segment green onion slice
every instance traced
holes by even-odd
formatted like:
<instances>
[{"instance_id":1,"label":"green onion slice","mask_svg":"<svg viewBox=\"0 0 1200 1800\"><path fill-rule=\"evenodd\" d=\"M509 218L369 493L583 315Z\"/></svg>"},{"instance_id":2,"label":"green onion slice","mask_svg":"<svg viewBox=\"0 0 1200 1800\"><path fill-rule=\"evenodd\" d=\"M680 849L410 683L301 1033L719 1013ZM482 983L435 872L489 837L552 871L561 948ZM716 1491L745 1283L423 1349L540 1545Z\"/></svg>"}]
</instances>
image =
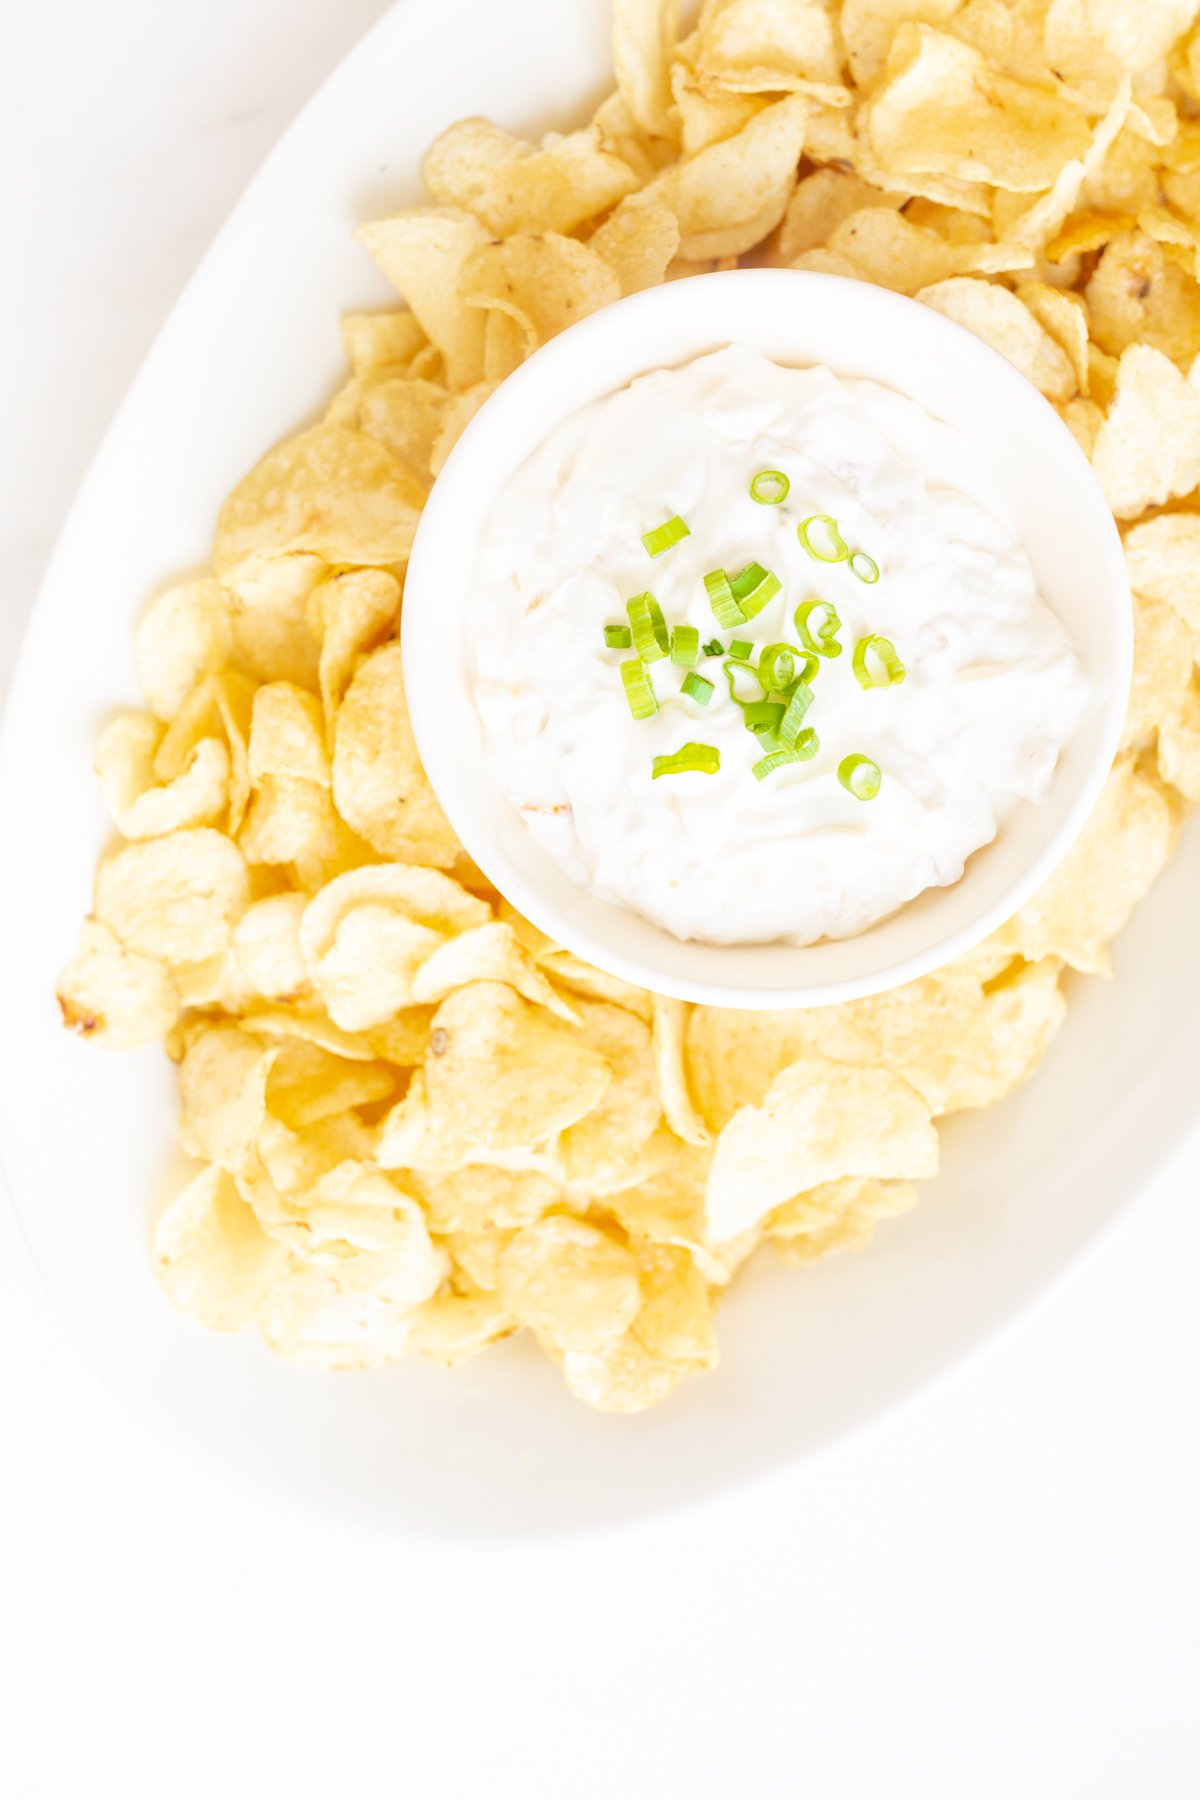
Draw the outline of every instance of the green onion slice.
<instances>
[{"instance_id":1,"label":"green onion slice","mask_svg":"<svg viewBox=\"0 0 1200 1800\"><path fill-rule=\"evenodd\" d=\"M788 477L779 470L763 470L755 474L751 482L749 491L752 499L761 504L770 505L780 504L787 496L790 489L790 482Z\"/></svg>"},{"instance_id":2,"label":"green onion slice","mask_svg":"<svg viewBox=\"0 0 1200 1800\"><path fill-rule=\"evenodd\" d=\"M754 777L760 781L782 766L809 761L816 755L820 746L817 734L808 728L800 734L792 748L782 747L769 753L753 766Z\"/></svg>"},{"instance_id":3,"label":"green onion slice","mask_svg":"<svg viewBox=\"0 0 1200 1800\"><path fill-rule=\"evenodd\" d=\"M805 650L819 657L834 658L841 655L843 646L837 641L837 633L841 626L840 616L831 603L817 598L801 603L794 615L795 627ZM814 626L809 623L817 614L821 615Z\"/></svg>"},{"instance_id":4,"label":"green onion slice","mask_svg":"<svg viewBox=\"0 0 1200 1800\"><path fill-rule=\"evenodd\" d=\"M761 679L755 666L749 662L728 658L723 665L731 697L735 704L743 708L749 704L753 704L764 697ZM737 692L737 681L739 672L743 672L755 682L757 690L751 700L744 700Z\"/></svg>"},{"instance_id":5,"label":"green onion slice","mask_svg":"<svg viewBox=\"0 0 1200 1800\"><path fill-rule=\"evenodd\" d=\"M657 713L658 707L651 677L641 659L631 659L620 664L620 671L630 712L635 720L645 719Z\"/></svg>"},{"instance_id":6,"label":"green onion slice","mask_svg":"<svg viewBox=\"0 0 1200 1800\"><path fill-rule=\"evenodd\" d=\"M698 661L700 652L700 641L698 628L684 625L673 628L670 638L670 660L678 666L691 667Z\"/></svg>"},{"instance_id":7,"label":"green onion slice","mask_svg":"<svg viewBox=\"0 0 1200 1800\"><path fill-rule=\"evenodd\" d=\"M695 772L711 775L720 770L720 753L717 747L690 742L673 755L657 756L653 759L652 780L662 776Z\"/></svg>"},{"instance_id":8,"label":"green onion slice","mask_svg":"<svg viewBox=\"0 0 1200 1800\"><path fill-rule=\"evenodd\" d=\"M801 522L796 529L800 543L810 557L820 562L837 563L849 560L851 552L841 535L837 522L831 515L813 515ZM821 527L824 545L813 542L812 532L814 527Z\"/></svg>"},{"instance_id":9,"label":"green onion slice","mask_svg":"<svg viewBox=\"0 0 1200 1800\"><path fill-rule=\"evenodd\" d=\"M661 608L652 593L647 592L629 599L626 604L632 630L634 646L643 662L650 663L665 658L669 651L669 635Z\"/></svg>"},{"instance_id":10,"label":"green onion slice","mask_svg":"<svg viewBox=\"0 0 1200 1800\"><path fill-rule=\"evenodd\" d=\"M880 575L879 565L863 550L855 549L848 559L848 567L855 576L866 585L872 585L879 581Z\"/></svg>"},{"instance_id":11,"label":"green onion slice","mask_svg":"<svg viewBox=\"0 0 1200 1800\"><path fill-rule=\"evenodd\" d=\"M702 706L708 706L715 690L714 684L706 678L692 671L685 678L681 686L681 694Z\"/></svg>"},{"instance_id":12,"label":"green onion slice","mask_svg":"<svg viewBox=\"0 0 1200 1800\"><path fill-rule=\"evenodd\" d=\"M749 661L752 655L753 649L753 644L749 640L735 639L730 642L728 655L735 661Z\"/></svg>"},{"instance_id":13,"label":"green onion slice","mask_svg":"<svg viewBox=\"0 0 1200 1800\"><path fill-rule=\"evenodd\" d=\"M804 681L795 685L777 732L783 747L792 749L803 734L802 729L804 719L813 700L813 691Z\"/></svg>"},{"instance_id":14,"label":"green onion slice","mask_svg":"<svg viewBox=\"0 0 1200 1800\"><path fill-rule=\"evenodd\" d=\"M865 755L853 754L842 759L837 772L839 782L852 796L861 801L870 801L879 793L882 779L881 771L876 763Z\"/></svg>"},{"instance_id":15,"label":"green onion slice","mask_svg":"<svg viewBox=\"0 0 1200 1800\"><path fill-rule=\"evenodd\" d=\"M604 628L604 642L607 647L613 649L622 649L629 648L632 643L632 634L630 628L625 625L609 625Z\"/></svg>"},{"instance_id":16,"label":"green onion slice","mask_svg":"<svg viewBox=\"0 0 1200 1800\"><path fill-rule=\"evenodd\" d=\"M725 653L724 648L720 641L714 638L702 646L702 653L707 658L722 657Z\"/></svg>"},{"instance_id":17,"label":"green onion slice","mask_svg":"<svg viewBox=\"0 0 1200 1800\"><path fill-rule=\"evenodd\" d=\"M743 722L747 729L757 734L764 732L778 733L785 714L785 708L782 703L769 701L760 701L743 704Z\"/></svg>"},{"instance_id":18,"label":"green onion slice","mask_svg":"<svg viewBox=\"0 0 1200 1800\"><path fill-rule=\"evenodd\" d=\"M903 683L907 671L890 640L878 635L870 635L858 640L852 655L852 667L856 678L863 689L880 688Z\"/></svg>"},{"instance_id":19,"label":"green onion slice","mask_svg":"<svg viewBox=\"0 0 1200 1800\"><path fill-rule=\"evenodd\" d=\"M710 605L719 625L727 630L746 622L746 617L734 596L727 574L723 569L716 569L705 575L703 579Z\"/></svg>"},{"instance_id":20,"label":"green onion slice","mask_svg":"<svg viewBox=\"0 0 1200 1800\"><path fill-rule=\"evenodd\" d=\"M641 540L650 558L656 558L672 547L678 542L690 535L689 527L677 514L661 525L643 534Z\"/></svg>"},{"instance_id":21,"label":"green onion slice","mask_svg":"<svg viewBox=\"0 0 1200 1800\"><path fill-rule=\"evenodd\" d=\"M748 621L759 613L782 588L779 578L755 562L751 562L731 581L731 588L734 599L740 607L744 619Z\"/></svg>"},{"instance_id":22,"label":"green onion slice","mask_svg":"<svg viewBox=\"0 0 1200 1800\"><path fill-rule=\"evenodd\" d=\"M792 647L785 643L779 642L765 645L760 652L758 665L760 677L766 691L784 691L792 683L795 673L795 659Z\"/></svg>"}]
</instances>

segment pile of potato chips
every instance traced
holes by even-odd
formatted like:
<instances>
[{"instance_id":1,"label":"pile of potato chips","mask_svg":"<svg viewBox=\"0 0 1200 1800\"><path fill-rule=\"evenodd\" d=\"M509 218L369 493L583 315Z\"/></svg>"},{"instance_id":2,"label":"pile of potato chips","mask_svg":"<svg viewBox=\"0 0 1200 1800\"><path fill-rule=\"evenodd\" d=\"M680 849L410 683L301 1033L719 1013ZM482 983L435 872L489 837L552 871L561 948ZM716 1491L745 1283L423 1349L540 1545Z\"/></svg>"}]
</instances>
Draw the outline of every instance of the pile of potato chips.
<instances>
[{"instance_id":1,"label":"pile of potato chips","mask_svg":"<svg viewBox=\"0 0 1200 1800\"><path fill-rule=\"evenodd\" d=\"M256 1328L278 1352L324 1368L365 1368L413 1354L448 1367L527 1327L582 1400L613 1411L644 1409L714 1362L713 1302L762 1241L799 1263L865 1240L937 1166L937 1117L998 1102L1039 1062L1063 1018L1062 970L1108 971L1108 945L1168 861L1186 803L1200 798L1200 121L1200 0L706 0L697 30L677 43L673 3L616 0L616 90L584 128L532 145L478 119L446 131L424 164L434 203L367 226L359 233L406 305L344 321L350 377L322 422L269 453L222 509L212 575L155 600L136 635L147 710L118 718L103 734L96 768L122 844L99 868L92 915L58 992L68 1027L116 1048L162 1038L179 1069L181 1142L200 1168L156 1226L153 1261L172 1302L214 1329ZM396 632L406 561L422 504L455 439L492 389L541 342L618 295L744 258L878 282L941 310L998 347L1056 405L1090 458L1124 532L1137 614L1137 671L1123 747L1093 821L1059 873L1020 915L968 959L897 992L816 1012L757 1014L684 1007L606 977L538 934L490 889L456 844L418 763L406 712Z\"/></svg>"}]
</instances>

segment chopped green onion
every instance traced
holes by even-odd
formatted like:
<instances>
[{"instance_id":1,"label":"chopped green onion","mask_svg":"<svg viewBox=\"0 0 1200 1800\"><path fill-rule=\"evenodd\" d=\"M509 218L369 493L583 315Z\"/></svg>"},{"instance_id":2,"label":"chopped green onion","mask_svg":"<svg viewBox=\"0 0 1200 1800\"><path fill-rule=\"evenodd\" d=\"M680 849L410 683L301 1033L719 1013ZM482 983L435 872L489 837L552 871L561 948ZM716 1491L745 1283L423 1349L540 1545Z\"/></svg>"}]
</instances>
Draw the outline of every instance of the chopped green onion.
<instances>
[{"instance_id":1,"label":"chopped green onion","mask_svg":"<svg viewBox=\"0 0 1200 1800\"><path fill-rule=\"evenodd\" d=\"M839 782L852 796L861 801L870 801L879 793L882 779L881 771L874 761L862 754L853 754L844 758L839 765L837 773Z\"/></svg>"},{"instance_id":2,"label":"chopped green onion","mask_svg":"<svg viewBox=\"0 0 1200 1800\"><path fill-rule=\"evenodd\" d=\"M750 731L757 733L768 731L774 733L778 731L785 714L785 708L782 703L769 701L748 702L743 705L743 722Z\"/></svg>"},{"instance_id":3,"label":"chopped green onion","mask_svg":"<svg viewBox=\"0 0 1200 1800\"><path fill-rule=\"evenodd\" d=\"M728 654L734 661L747 661L752 657L753 646L750 641L738 639L731 640Z\"/></svg>"},{"instance_id":4,"label":"chopped green onion","mask_svg":"<svg viewBox=\"0 0 1200 1800\"><path fill-rule=\"evenodd\" d=\"M667 775L695 772L711 775L720 770L720 752L716 747L690 742L673 755L657 756L653 759L652 780Z\"/></svg>"},{"instance_id":5,"label":"chopped green onion","mask_svg":"<svg viewBox=\"0 0 1200 1800\"><path fill-rule=\"evenodd\" d=\"M689 527L677 514L661 525L643 534L641 540L650 557L655 558L662 554L678 542L690 535Z\"/></svg>"},{"instance_id":6,"label":"chopped green onion","mask_svg":"<svg viewBox=\"0 0 1200 1800\"><path fill-rule=\"evenodd\" d=\"M866 585L873 585L880 579L879 565L864 551L855 549L848 559L848 567L855 576Z\"/></svg>"},{"instance_id":7,"label":"chopped green onion","mask_svg":"<svg viewBox=\"0 0 1200 1800\"><path fill-rule=\"evenodd\" d=\"M830 602L819 599L813 599L802 603L796 610L794 617L795 627L805 650L819 657L834 658L841 655L843 646L837 641L836 635L841 626L840 616ZM819 611L825 615L814 630L808 623Z\"/></svg>"},{"instance_id":8,"label":"chopped green onion","mask_svg":"<svg viewBox=\"0 0 1200 1800\"><path fill-rule=\"evenodd\" d=\"M723 665L731 697L735 704L743 708L763 697L764 692L759 674L754 665L748 662L728 658ZM757 692L752 701L746 701L738 695L736 685L738 671L743 671L756 682Z\"/></svg>"},{"instance_id":9,"label":"chopped green onion","mask_svg":"<svg viewBox=\"0 0 1200 1800\"><path fill-rule=\"evenodd\" d=\"M745 615L734 597L727 574L723 569L716 569L705 575L703 579L710 605L719 625L728 630L746 622Z\"/></svg>"},{"instance_id":10,"label":"chopped green onion","mask_svg":"<svg viewBox=\"0 0 1200 1800\"><path fill-rule=\"evenodd\" d=\"M734 599L740 607L744 619L748 621L759 613L781 589L781 583L778 577L766 570L759 563L751 562L731 581L731 589Z\"/></svg>"},{"instance_id":11,"label":"chopped green onion","mask_svg":"<svg viewBox=\"0 0 1200 1800\"><path fill-rule=\"evenodd\" d=\"M657 713L658 707L651 678L641 659L632 659L621 663L620 669L627 701L634 720L646 719Z\"/></svg>"},{"instance_id":12,"label":"chopped green onion","mask_svg":"<svg viewBox=\"0 0 1200 1800\"><path fill-rule=\"evenodd\" d=\"M725 653L724 648L720 641L714 638L702 646L703 655L707 658L722 657Z\"/></svg>"},{"instance_id":13,"label":"chopped green onion","mask_svg":"<svg viewBox=\"0 0 1200 1800\"><path fill-rule=\"evenodd\" d=\"M905 681L906 669L890 641L882 636L870 635L859 640L853 651L852 665L855 676L861 686L866 689L886 687ZM873 657L877 666L872 666L867 659Z\"/></svg>"},{"instance_id":14,"label":"chopped green onion","mask_svg":"<svg viewBox=\"0 0 1200 1800\"><path fill-rule=\"evenodd\" d=\"M757 780L761 780L782 766L809 761L817 754L820 746L816 733L809 728L801 733L792 748L783 747L768 754L755 764L752 771Z\"/></svg>"},{"instance_id":15,"label":"chopped green onion","mask_svg":"<svg viewBox=\"0 0 1200 1800\"><path fill-rule=\"evenodd\" d=\"M694 627L685 625L674 628L671 633L670 642L670 658L673 664L690 668L698 661L700 650L699 630Z\"/></svg>"},{"instance_id":16,"label":"chopped green onion","mask_svg":"<svg viewBox=\"0 0 1200 1800\"><path fill-rule=\"evenodd\" d=\"M795 665L794 652L788 644L779 642L766 645L760 650L758 669L765 691L784 691L794 679Z\"/></svg>"},{"instance_id":17,"label":"chopped green onion","mask_svg":"<svg viewBox=\"0 0 1200 1800\"><path fill-rule=\"evenodd\" d=\"M613 649L622 649L629 648L632 643L632 634L630 628L624 625L609 625L604 628L604 640L607 647Z\"/></svg>"},{"instance_id":18,"label":"chopped green onion","mask_svg":"<svg viewBox=\"0 0 1200 1800\"><path fill-rule=\"evenodd\" d=\"M840 533L837 522L831 515L812 515L797 526L797 535L802 546L811 558L821 562L836 563L850 560L851 551ZM815 525L824 527L830 548L828 552L817 547L812 541L811 530Z\"/></svg>"},{"instance_id":19,"label":"chopped green onion","mask_svg":"<svg viewBox=\"0 0 1200 1800\"><path fill-rule=\"evenodd\" d=\"M649 663L666 658L669 650L669 636L661 608L652 593L647 592L629 599L626 604L632 630L634 646L643 662Z\"/></svg>"},{"instance_id":20,"label":"chopped green onion","mask_svg":"<svg viewBox=\"0 0 1200 1800\"><path fill-rule=\"evenodd\" d=\"M713 683L695 672L690 672L681 685L681 694L702 706L708 706L715 690Z\"/></svg>"},{"instance_id":21,"label":"chopped green onion","mask_svg":"<svg viewBox=\"0 0 1200 1800\"><path fill-rule=\"evenodd\" d=\"M802 734L801 728L807 712L813 701L813 691L806 683L796 683L794 690L789 698L785 712L778 728L778 734L783 748L793 748Z\"/></svg>"},{"instance_id":22,"label":"chopped green onion","mask_svg":"<svg viewBox=\"0 0 1200 1800\"><path fill-rule=\"evenodd\" d=\"M755 474L751 482L749 491L752 499L761 504L772 505L780 504L786 497L790 489L790 481L786 475L776 470L764 470Z\"/></svg>"}]
</instances>

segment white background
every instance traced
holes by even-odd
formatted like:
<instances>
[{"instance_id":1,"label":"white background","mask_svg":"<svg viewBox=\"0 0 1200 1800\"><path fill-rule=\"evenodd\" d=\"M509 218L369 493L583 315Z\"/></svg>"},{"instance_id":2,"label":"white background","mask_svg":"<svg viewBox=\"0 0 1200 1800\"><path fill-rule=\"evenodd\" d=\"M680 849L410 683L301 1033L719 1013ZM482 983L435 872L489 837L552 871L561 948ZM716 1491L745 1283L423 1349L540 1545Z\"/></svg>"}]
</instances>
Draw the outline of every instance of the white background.
<instances>
[{"instance_id":1,"label":"white background","mask_svg":"<svg viewBox=\"0 0 1200 1800\"><path fill-rule=\"evenodd\" d=\"M1200 1667L1200 1306L1200 1167L1170 1167L1073 1280L998 1345L867 1437L752 1498L607 1539L471 1554L363 1535L276 1506L155 1438L93 1378L49 1307L6 1205L0 1207L0 1694L0 1787L7 1796L303 1796L364 1789L436 1800L472 1796L575 1797L890 1800L1170 1800L1200 1791L1196 1690ZM44 560L79 476L155 329L258 160L335 59L384 8L378 0L69 0L18 10L10 0L0 24L0 210L4 248L0 329L0 695ZM22 846L2 845L3 878L22 880Z\"/></svg>"}]
</instances>

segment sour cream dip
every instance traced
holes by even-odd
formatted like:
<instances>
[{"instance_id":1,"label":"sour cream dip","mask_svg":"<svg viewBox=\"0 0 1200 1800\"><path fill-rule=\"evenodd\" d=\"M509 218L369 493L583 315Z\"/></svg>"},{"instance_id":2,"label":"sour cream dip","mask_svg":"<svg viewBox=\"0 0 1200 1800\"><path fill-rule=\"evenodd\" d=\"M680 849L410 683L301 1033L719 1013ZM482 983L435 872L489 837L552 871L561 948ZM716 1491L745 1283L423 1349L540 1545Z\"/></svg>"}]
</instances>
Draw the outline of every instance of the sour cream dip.
<instances>
[{"instance_id":1,"label":"sour cream dip","mask_svg":"<svg viewBox=\"0 0 1200 1800\"><path fill-rule=\"evenodd\" d=\"M1029 560L964 436L894 390L817 367L791 368L737 345L644 376L563 421L504 487L486 525L465 612L471 689L500 786L541 847L580 885L686 939L718 944L807 943L859 934L929 888L957 882L970 855L992 839L1017 807L1046 799L1059 753L1088 710L1091 694L1071 641L1038 590ZM763 750L729 691L722 655L700 656L694 672L715 688L706 707L680 693L689 669L662 658L645 665L659 705L652 718L633 718L620 672L637 650L605 646L605 627L628 624L627 601L651 592L668 627L694 626L702 644L750 643L752 663L766 644L788 643L803 662L794 613L809 599L836 608L841 655L819 657L806 724L820 739L815 756L754 777ZM715 618L703 577L757 563L778 578L781 590L747 624L724 628ZM878 580L861 581L849 563L814 560L797 529L814 516L834 518L843 541L878 565ZM864 689L853 671L853 649L865 636L885 637L904 668L904 681ZM719 770L653 777L654 762L691 742L719 751ZM864 802L838 776L848 756L868 757L880 770L879 792ZM782 471L791 486L780 504L757 504L749 490L759 471ZM690 534L651 558L642 535L677 517Z\"/></svg>"}]
</instances>

